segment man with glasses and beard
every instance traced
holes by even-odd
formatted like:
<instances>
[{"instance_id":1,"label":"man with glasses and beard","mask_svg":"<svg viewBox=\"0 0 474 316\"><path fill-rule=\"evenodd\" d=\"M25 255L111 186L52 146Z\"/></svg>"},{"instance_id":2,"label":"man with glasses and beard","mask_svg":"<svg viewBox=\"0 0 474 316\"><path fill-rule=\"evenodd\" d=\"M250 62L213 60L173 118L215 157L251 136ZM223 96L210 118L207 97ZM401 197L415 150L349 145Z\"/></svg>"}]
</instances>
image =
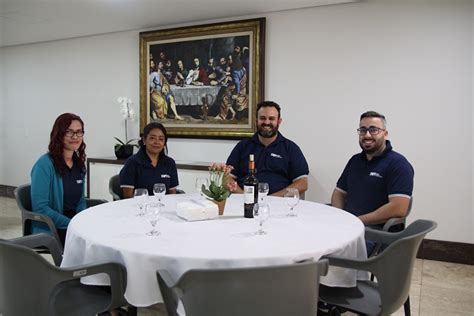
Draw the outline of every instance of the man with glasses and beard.
<instances>
[{"instance_id":1,"label":"man with glasses and beard","mask_svg":"<svg viewBox=\"0 0 474 316\"><path fill-rule=\"evenodd\" d=\"M227 164L234 167L232 172L233 180L228 185L232 192L243 192L242 187L242 181L248 173L249 163L249 155L253 153L255 164L255 174L259 182L265 182L269 184L269 194L276 196L284 196L286 188L290 187L297 188L301 194L307 190L309 169L307 162L301 150L295 143L290 140L285 138L278 130L282 120L280 116L281 109L277 103L270 101L263 101L257 105L257 132L249 139L242 140L235 146L227 160Z\"/></svg>"},{"instance_id":2,"label":"man with glasses and beard","mask_svg":"<svg viewBox=\"0 0 474 316\"><path fill-rule=\"evenodd\" d=\"M359 137L359 144L362 149L361 153L356 154L350 159L338 181L331 199L332 206L345 210L357 216L365 225L380 229L387 220L394 217L404 217L407 213L413 189L414 169L404 156L392 150L391 143L388 139L388 132L386 128L386 121L383 115L373 111L369 111L361 114L359 126L357 130ZM370 254L373 247L373 243L367 243L367 252Z\"/></svg>"}]
</instances>

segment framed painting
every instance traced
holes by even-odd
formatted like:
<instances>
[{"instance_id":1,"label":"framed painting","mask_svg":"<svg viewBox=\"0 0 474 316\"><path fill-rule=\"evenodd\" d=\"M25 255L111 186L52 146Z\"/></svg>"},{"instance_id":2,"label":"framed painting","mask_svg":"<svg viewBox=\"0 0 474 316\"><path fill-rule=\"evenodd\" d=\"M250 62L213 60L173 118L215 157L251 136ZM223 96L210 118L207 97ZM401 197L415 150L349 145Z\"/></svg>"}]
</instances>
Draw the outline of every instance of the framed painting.
<instances>
[{"instance_id":1,"label":"framed painting","mask_svg":"<svg viewBox=\"0 0 474 316\"><path fill-rule=\"evenodd\" d=\"M150 122L159 122L163 124L171 137L221 138L237 139L251 136L256 130L255 114L256 104L264 99L264 52L265 18L255 19L144 32L140 32L140 129Z\"/></svg>"}]
</instances>

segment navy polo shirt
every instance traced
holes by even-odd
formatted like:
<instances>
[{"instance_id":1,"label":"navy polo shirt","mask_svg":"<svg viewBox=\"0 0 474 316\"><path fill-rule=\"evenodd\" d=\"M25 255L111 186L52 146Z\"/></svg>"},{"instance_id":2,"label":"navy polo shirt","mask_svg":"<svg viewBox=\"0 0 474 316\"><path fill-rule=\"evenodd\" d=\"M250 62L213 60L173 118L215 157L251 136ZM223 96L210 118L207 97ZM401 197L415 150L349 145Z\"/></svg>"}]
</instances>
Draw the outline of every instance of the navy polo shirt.
<instances>
[{"instance_id":1,"label":"navy polo shirt","mask_svg":"<svg viewBox=\"0 0 474 316\"><path fill-rule=\"evenodd\" d=\"M177 170L175 162L172 158L165 156L160 159L156 167L151 164L151 160L146 153L146 149L140 149L137 154L134 155L129 158L120 172L120 186L123 188L144 188L148 189L149 195L153 195L153 185L156 183L164 183L168 193L170 189L176 188L179 184Z\"/></svg>"},{"instance_id":2,"label":"navy polo shirt","mask_svg":"<svg viewBox=\"0 0 474 316\"><path fill-rule=\"evenodd\" d=\"M85 172L79 167L78 163L74 158L74 163L71 169L65 165L64 173L61 178L63 183L63 210L65 215L71 218L75 215L78 204L83 194Z\"/></svg>"},{"instance_id":3,"label":"navy polo shirt","mask_svg":"<svg viewBox=\"0 0 474 316\"><path fill-rule=\"evenodd\" d=\"M405 196L410 199L413 190L414 170L412 166L404 156L392 150L391 142L386 140L386 147L383 153L379 156L374 157L369 161L363 152L355 155L350 159L337 183L336 189L346 193L345 210L357 216L369 213L375 210L388 202L388 198L392 196Z\"/></svg>"},{"instance_id":4,"label":"navy polo shirt","mask_svg":"<svg viewBox=\"0 0 474 316\"><path fill-rule=\"evenodd\" d=\"M309 168L306 160L300 148L293 142L287 139L280 133L278 133L276 140L266 147L259 141L257 133L249 139L242 140L235 146L227 160L227 165L231 165L235 168L232 172L241 188L244 177L248 175L249 159L250 154L254 155L256 171L255 175L260 182L265 182L269 183L269 194L277 192L288 186L293 182L302 177L307 177L309 173Z\"/></svg>"}]
</instances>

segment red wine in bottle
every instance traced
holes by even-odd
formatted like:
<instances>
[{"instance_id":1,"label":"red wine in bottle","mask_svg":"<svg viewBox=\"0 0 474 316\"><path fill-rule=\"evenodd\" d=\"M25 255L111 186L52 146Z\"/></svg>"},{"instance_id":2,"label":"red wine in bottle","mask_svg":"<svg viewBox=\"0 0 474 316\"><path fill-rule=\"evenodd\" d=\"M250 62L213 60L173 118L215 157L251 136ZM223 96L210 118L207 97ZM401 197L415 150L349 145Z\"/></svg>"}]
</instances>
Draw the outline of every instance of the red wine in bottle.
<instances>
[{"instance_id":1,"label":"red wine in bottle","mask_svg":"<svg viewBox=\"0 0 474 316\"><path fill-rule=\"evenodd\" d=\"M243 181L244 191L244 218L253 218L253 209L255 204L258 203L258 180L255 175L255 169L254 156L255 155L251 154L249 160L249 174L245 177Z\"/></svg>"}]
</instances>

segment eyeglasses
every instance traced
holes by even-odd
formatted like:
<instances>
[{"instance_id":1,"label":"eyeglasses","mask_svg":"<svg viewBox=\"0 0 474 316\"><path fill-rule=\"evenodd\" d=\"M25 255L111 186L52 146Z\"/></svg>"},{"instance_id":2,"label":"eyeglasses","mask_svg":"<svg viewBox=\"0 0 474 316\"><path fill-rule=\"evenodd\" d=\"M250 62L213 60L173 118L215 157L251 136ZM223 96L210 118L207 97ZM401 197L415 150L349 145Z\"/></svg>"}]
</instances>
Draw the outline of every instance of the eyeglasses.
<instances>
[{"instance_id":1,"label":"eyeglasses","mask_svg":"<svg viewBox=\"0 0 474 316\"><path fill-rule=\"evenodd\" d=\"M83 137L84 133L84 131L82 130L78 130L76 131L69 129L67 131L66 129L65 136L70 137L72 138L75 134L78 137Z\"/></svg>"},{"instance_id":2,"label":"eyeglasses","mask_svg":"<svg viewBox=\"0 0 474 316\"><path fill-rule=\"evenodd\" d=\"M365 136L367 132L368 131L370 135L374 136L375 135L379 134L381 131L385 131L386 130L381 128L370 126L372 127L367 128L363 127L357 129L358 134L361 136Z\"/></svg>"}]
</instances>

